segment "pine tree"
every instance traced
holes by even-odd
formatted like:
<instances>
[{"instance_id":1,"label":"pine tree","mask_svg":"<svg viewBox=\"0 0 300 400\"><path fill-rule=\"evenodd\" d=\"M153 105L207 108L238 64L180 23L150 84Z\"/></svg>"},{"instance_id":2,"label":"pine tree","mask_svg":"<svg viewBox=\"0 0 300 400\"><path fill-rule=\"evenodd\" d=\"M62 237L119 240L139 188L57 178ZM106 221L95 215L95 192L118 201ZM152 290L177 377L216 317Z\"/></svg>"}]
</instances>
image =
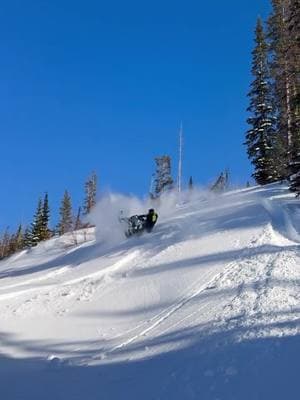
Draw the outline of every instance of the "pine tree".
<instances>
[{"instance_id":1,"label":"pine tree","mask_svg":"<svg viewBox=\"0 0 300 400\"><path fill-rule=\"evenodd\" d=\"M58 231L59 235L62 235L66 233L71 231L73 227L73 223L72 208L71 198L67 190L64 193L64 194L59 212L60 216L60 220L58 226Z\"/></svg>"},{"instance_id":2,"label":"pine tree","mask_svg":"<svg viewBox=\"0 0 300 400\"><path fill-rule=\"evenodd\" d=\"M97 176L95 172L93 172L91 176L88 179L85 184L85 197L83 211L84 215L85 215L89 214L96 203L97 189Z\"/></svg>"},{"instance_id":3,"label":"pine tree","mask_svg":"<svg viewBox=\"0 0 300 400\"><path fill-rule=\"evenodd\" d=\"M291 85L292 86L291 93L291 131L292 133L291 138L290 161L289 165L290 179L290 190L297 193L298 197L300 193L300 0L291 0L290 2L289 15L287 23L288 27L290 44L288 48L287 55Z\"/></svg>"},{"instance_id":4,"label":"pine tree","mask_svg":"<svg viewBox=\"0 0 300 400\"><path fill-rule=\"evenodd\" d=\"M25 231L24 232L24 248L30 248L34 245L33 241L33 237L32 230L30 227L26 227Z\"/></svg>"},{"instance_id":5,"label":"pine tree","mask_svg":"<svg viewBox=\"0 0 300 400\"><path fill-rule=\"evenodd\" d=\"M40 239L41 241L49 239L51 237L51 233L49 227L50 211L48 198L48 194L46 193L44 197L43 205L42 210L41 228L40 235Z\"/></svg>"},{"instance_id":6,"label":"pine tree","mask_svg":"<svg viewBox=\"0 0 300 400\"><path fill-rule=\"evenodd\" d=\"M291 157L293 135L292 128L293 123L292 118L292 77L290 71L291 66L288 51L290 44L290 37L288 29L288 23L290 0L272 0L272 6L273 10L268 22L268 36L270 44L270 57L271 73L273 88L273 104L277 121L276 127L277 135L277 165L281 165L281 178L287 178L289 174L288 167Z\"/></svg>"},{"instance_id":7,"label":"pine tree","mask_svg":"<svg viewBox=\"0 0 300 400\"><path fill-rule=\"evenodd\" d=\"M190 176L188 185L188 189L191 191L192 191L194 187L193 183L193 179L192 176Z\"/></svg>"},{"instance_id":8,"label":"pine tree","mask_svg":"<svg viewBox=\"0 0 300 400\"><path fill-rule=\"evenodd\" d=\"M31 242L32 246L38 245L36 244L41 241L41 239L43 228L43 204L41 199L39 198L37 207L36 212L34 216L34 220L32 224L31 231Z\"/></svg>"},{"instance_id":9,"label":"pine tree","mask_svg":"<svg viewBox=\"0 0 300 400\"><path fill-rule=\"evenodd\" d=\"M17 230L16 235L16 242L17 248L18 250L22 250L24 247L24 236L22 224L20 224Z\"/></svg>"},{"instance_id":10,"label":"pine tree","mask_svg":"<svg viewBox=\"0 0 300 400\"><path fill-rule=\"evenodd\" d=\"M278 171L276 170L275 149L275 120L272 102L272 93L270 83L270 76L268 62L268 48L261 19L258 19L256 29L256 35L255 39L256 45L252 53L253 57L252 72L254 79L251 85L251 89L248 95L250 98L250 104L247 110L253 115L246 121L251 127L246 134L246 139L247 153L254 167L254 173L252 175L259 184L266 184L278 180Z\"/></svg>"},{"instance_id":11,"label":"pine tree","mask_svg":"<svg viewBox=\"0 0 300 400\"><path fill-rule=\"evenodd\" d=\"M218 177L215 182L211 187L210 190L216 193L219 193L224 192L224 191L226 187L226 178L224 172L221 172L221 173Z\"/></svg>"},{"instance_id":12,"label":"pine tree","mask_svg":"<svg viewBox=\"0 0 300 400\"><path fill-rule=\"evenodd\" d=\"M173 179L171 175L171 159L169 156L165 155L163 156L157 157L155 158L156 166L156 172L154 184L154 193L155 197L159 197L162 193L173 189Z\"/></svg>"},{"instance_id":13,"label":"pine tree","mask_svg":"<svg viewBox=\"0 0 300 400\"><path fill-rule=\"evenodd\" d=\"M291 101L292 123L299 118L299 112L298 108L300 101L300 0L290 0L289 7L287 22L288 31L289 39L289 45L287 51L287 56L291 81L292 88L291 89Z\"/></svg>"},{"instance_id":14,"label":"pine tree","mask_svg":"<svg viewBox=\"0 0 300 400\"><path fill-rule=\"evenodd\" d=\"M10 234L8 249L8 254L9 256L13 254L17 251L16 236L17 235L13 234L11 236Z\"/></svg>"},{"instance_id":15,"label":"pine tree","mask_svg":"<svg viewBox=\"0 0 300 400\"><path fill-rule=\"evenodd\" d=\"M78 230L83 228L83 224L81 220L81 207L79 207L78 210L74 225L74 230Z\"/></svg>"},{"instance_id":16,"label":"pine tree","mask_svg":"<svg viewBox=\"0 0 300 400\"><path fill-rule=\"evenodd\" d=\"M0 243L0 259L2 259L10 255L10 245L11 237L9 233L9 229L7 227L3 235L2 236Z\"/></svg>"},{"instance_id":17,"label":"pine tree","mask_svg":"<svg viewBox=\"0 0 300 400\"><path fill-rule=\"evenodd\" d=\"M10 253L12 254L24 248L24 237L23 232L22 225L20 224L15 234L11 236L10 241Z\"/></svg>"}]
</instances>

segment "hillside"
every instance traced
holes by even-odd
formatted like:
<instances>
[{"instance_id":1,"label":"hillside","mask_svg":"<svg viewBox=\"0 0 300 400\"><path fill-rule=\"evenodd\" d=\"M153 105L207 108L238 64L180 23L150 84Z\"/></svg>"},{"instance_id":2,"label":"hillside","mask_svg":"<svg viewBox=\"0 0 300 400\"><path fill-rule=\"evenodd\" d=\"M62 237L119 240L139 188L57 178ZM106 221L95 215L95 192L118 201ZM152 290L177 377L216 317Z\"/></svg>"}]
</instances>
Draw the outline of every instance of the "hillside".
<instances>
[{"instance_id":1,"label":"hillside","mask_svg":"<svg viewBox=\"0 0 300 400\"><path fill-rule=\"evenodd\" d=\"M290 195L284 185L270 185L231 192L214 198L200 194L189 201L160 213L159 222L152 233L127 240L121 239L112 244L96 239L93 230L77 233L77 246L72 235L52 239L31 250L20 253L0 263L0 317L1 321L0 370L1 399L84 400L105 399L187 399L216 400L293 399L299 397L300 343L300 235L300 202Z\"/></svg>"}]
</instances>

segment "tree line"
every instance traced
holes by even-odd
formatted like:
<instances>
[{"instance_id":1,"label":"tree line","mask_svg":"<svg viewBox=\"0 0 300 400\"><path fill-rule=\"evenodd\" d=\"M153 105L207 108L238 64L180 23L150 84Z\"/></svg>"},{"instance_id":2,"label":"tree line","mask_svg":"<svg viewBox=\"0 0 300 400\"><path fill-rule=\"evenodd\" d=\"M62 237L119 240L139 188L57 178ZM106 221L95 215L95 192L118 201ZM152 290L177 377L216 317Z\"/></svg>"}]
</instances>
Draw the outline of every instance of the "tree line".
<instances>
[{"instance_id":1,"label":"tree line","mask_svg":"<svg viewBox=\"0 0 300 400\"><path fill-rule=\"evenodd\" d=\"M5 231L0 239L0 259L7 257L18 251L36 246L39 242L47 240L56 235L60 236L66 233L88 227L89 223L83 222L84 217L88 215L96 204L97 186L97 175L93 172L85 182L84 189L85 194L84 199L83 206L78 208L76 215L74 216L71 196L69 192L65 189L59 210L59 222L54 228L50 228L50 211L48 193L45 194L43 198L39 198L35 214L32 221L28 226L24 227L20 224L15 233L10 233L8 227Z\"/></svg>"},{"instance_id":2,"label":"tree line","mask_svg":"<svg viewBox=\"0 0 300 400\"><path fill-rule=\"evenodd\" d=\"M59 210L59 220L57 224L54 228L50 228L50 211L48 193L45 193L44 198L39 198L33 220L28 226L24 227L20 224L15 233L10 233L8 227L0 238L0 260L6 257L10 256L18 251L31 248L41 242L49 239L55 236L59 236L85 228L93 226L85 221L85 217L89 214L96 204L97 190L97 175L93 172L88 178L84 186L85 195L83 205L78 208L76 215L74 216L71 196L69 192L65 189L61 202ZM153 176L149 196L152 201L159 200L160 196L166 193L179 190L174 182L171 169L171 157L167 155L155 157L156 170ZM229 188L229 171L227 169L218 176L213 184L207 189L220 194ZM194 191L194 182L191 175L187 183L187 188L189 192ZM74 238L76 245L76 236Z\"/></svg>"},{"instance_id":3,"label":"tree line","mask_svg":"<svg viewBox=\"0 0 300 400\"><path fill-rule=\"evenodd\" d=\"M59 220L57 224L54 228L50 228L50 211L48 193L45 193L44 198L39 198L33 220L30 224L24 227L21 223L15 232L11 234L8 227L0 238L0 260L9 256L21 250L32 248L41 242L49 239L55 236L61 236L68 232L72 232L92 226L89 223L83 222L85 218L91 211L96 204L97 188L97 175L93 172L85 183L84 188L85 195L84 199L83 206L78 208L76 215L74 216L71 196L67 189L64 191L59 210ZM156 168L155 177L150 194L151 199L157 199L164 193L175 189L174 182L171 172L171 156L164 155L155 158ZM189 190L193 190L193 180L191 176L188 185Z\"/></svg>"},{"instance_id":4,"label":"tree line","mask_svg":"<svg viewBox=\"0 0 300 400\"><path fill-rule=\"evenodd\" d=\"M248 110L250 115L247 121L249 128L246 134L247 153L254 167L253 176L256 182L263 185L278 181L288 180L291 191L300 194L300 0L272 0L272 10L266 21L258 18L255 31L255 45L252 55L252 74L254 78L248 95L250 100Z\"/></svg>"}]
</instances>

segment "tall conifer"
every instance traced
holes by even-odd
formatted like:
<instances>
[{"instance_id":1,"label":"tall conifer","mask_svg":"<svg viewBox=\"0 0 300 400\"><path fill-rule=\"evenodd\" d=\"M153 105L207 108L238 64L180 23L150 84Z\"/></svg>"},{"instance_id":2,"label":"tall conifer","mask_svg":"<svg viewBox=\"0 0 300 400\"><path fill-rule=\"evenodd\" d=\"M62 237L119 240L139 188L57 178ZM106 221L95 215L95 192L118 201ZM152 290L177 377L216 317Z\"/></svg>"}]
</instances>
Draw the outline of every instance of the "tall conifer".
<instances>
[{"instance_id":1,"label":"tall conifer","mask_svg":"<svg viewBox=\"0 0 300 400\"><path fill-rule=\"evenodd\" d=\"M30 227L26 227L25 231L24 232L24 248L29 248L33 246L33 238L32 229Z\"/></svg>"},{"instance_id":2,"label":"tall conifer","mask_svg":"<svg viewBox=\"0 0 300 400\"><path fill-rule=\"evenodd\" d=\"M48 197L48 193L46 193L44 197L43 205L42 210L42 219L40 235L40 240L46 240L50 238L51 234L49 227L50 211Z\"/></svg>"},{"instance_id":3,"label":"tall conifer","mask_svg":"<svg viewBox=\"0 0 300 400\"><path fill-rule=\"evenodd\" d=\"M290 0L272 0L272 12L268 20L268 36L270 47L269 57L270 59L272 83L273 87L273 103L275 107L275 111L277 120L276 128L277 134L277 149L279 150L277 156L278 162L281 166L281 172L282 178L287 178L289 174L288 166L291 159L292 141L292 101L291 97L292 91L292 83L290 71L290 65L288 55L288 50L290 43L290 39L288 29L288 20Z\"/></svg>"},{"instance_id":4,"label":"tall conifer","mask_svg":"<svg viewBox=\"0 0 300 400\"><path fill-rule=\"evenodd\" d=\"M41 239L41 233L43 229L43 204L41 198L39 198L37 207L33 222L31 228L31 236L32 234L31 240L32 246L35 246Z\"/></svg>"},{"instance_id":5,"label":"tall conifer","mask_svg":"<svg viewBox=\"0 0 300 400\"><path fill-rule=\"evenodd\" d=\"M167 191L173 189L173 186L174 182L171 173L171 160L170 156L164 155L165 156L160 156L155 158L156 166L156 171L154 183L154 193L155 197L160 196L162 193Z\"/></svg>"},{"instance_id":6,"label":"tall conifer","mask_svg":"<svg viewBox=\"0 0 300 400\"><path fill-rule=\"evenodd\" d=\"M268 48L261 19L258 19L256 29L255 41L256 45L252 53L253 57L252 68L252 73L254 77L249 94L250 100L250 104L248 110L251 114L247 121L250 127L246 134L246 142L248 155L254 167L254 173L252 175L259 184L266 184L278 180L278 172L276 171L274 150L275 136L275 120L272 102L272 95L270 83L270 76L268 62Z\"/></svg>"},{"instance_id":7,"label":"tall conifer","mask_svg":"<svg viewBox=\"0 0 300 400\"><path fill-rule=\"evenodd\" d=\"M58 231L59 235L63 235L64 233L69 232L71 231L73 227L73 223L72 208L71 198L67 190L64 193L64 194L59 212L60 216L60 220L58 226Z\"/></svg>"},{"instance_id":8,"label":"tall conifer","mask_svg":"<svg viewBox=\"0 0 300 400\"><path fill-rule=\"evenodd\" d=\"M287 23L289 34L289 45L287 51L287 57L289 68L289 73L291 84L291 117L292 123L291 127L292 135L290 154L289 173L290 171L290 190L294 192L299 196L300 192L300 0L291 0L289 4L289 10Z\"/></svg>"},{"instance_id":9,"label":"tall conifer","mask_svg":"<svg viewBox=\"0 0 300 400\"><path fill-rule=\"evenodd\" d=\"M0 259L2 259L10 255L10 246L11 236L7 227L4 233L1 238L0 243Z\"/></svg>"},{"instance_id":10,"label":"tall conifer","mask_svg":"<svg viewBox=\"0 0 300 400\"><path fill-rule=\"evenodd\" d=\"M82 228L83 228L83 224L81 220L81 207L79 207L78 210L77 215L75 220L74 229L74 230L78 230Z\"/></svg>"},{"instance_id":11,"label":"tall conifer","mask_svg":"<svg viewBox=\"0 0 300 400\"><path fill-rule=\"evenodd\" d=\"M16 233L11 236L10 245L10 249L11 253L15 253L15 252L23 249L24 247L24 238L22 226L20 223L16 232Z\"/></svg>"},{"instance_id":12,"label":"tall conifer","mask_svg":"<svg viewBox=\"0 0 300 400\"><path fill-rule=\"evenodd\" d=\"M83 211L84 215L85 215L89 214L96 203L97 189L97 176L95 172L92 173L92 174L87 180L85 184L85 195Z\"/></svg>"}]
</instances>

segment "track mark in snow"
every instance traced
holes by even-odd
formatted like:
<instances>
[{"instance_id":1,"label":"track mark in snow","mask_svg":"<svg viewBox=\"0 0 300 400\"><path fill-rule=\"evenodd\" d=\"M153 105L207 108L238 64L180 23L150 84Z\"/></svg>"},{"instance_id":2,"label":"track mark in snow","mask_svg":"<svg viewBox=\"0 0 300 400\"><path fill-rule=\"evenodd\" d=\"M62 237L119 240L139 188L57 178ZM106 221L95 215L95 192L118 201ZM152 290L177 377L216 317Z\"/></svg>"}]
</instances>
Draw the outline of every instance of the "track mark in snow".
<instances>
[{"instance_id":1,"label":"track mark in snow","mask_svg":"<svg viewBox=\"0 0 300 400\"><path fill-rule=\"evenodd\" d=\"M300 312L290 311L297 309L297 303L300 307L299 300L294 296L298 292L297 281L293 282L290 275L293 269L288 272L291 261L295 259L295 251L289 251L284 247L278 247L278 252L270 254L261 254L255 255L255 247L249 250L249 258L237 263L235 268L231 271L227 271L217 285L218 290L233 291L232 295L229 294L227 303L219 310L220 319L227 325L227 329L242 328L238 330L238 340L245 339L260 337L292 335L300 332L300 326L293 322L299 320ZM264 233L258 241L258 244L272 245L272 242L276 237L270 224L265 230ZM250 256L253 250L254 255ZM300 278L300 271L297 277Z\"/></svg>"},{"instance_id":2,"label":"track mark in snow","mask_svg":"<svg viewBox=\"0 0 300 400\"><path fill-rule=\"evenodd\" d=\"M200 295L206 291L211 289L215 287L217 282L228 272L236 267L237 261L233 261L226 265L224 270L220 273L216 274L210 281L203 284L199 287L199 282L197 282L190 288L189 293L182 297L180 301L165 309L161 312L150 319L142 325L146 324L151 324L140 332L135 335L105 351L101 354L100 358L107 355L107 354L111 354L118 350L127 346L139 339L146 336L157 327L159 326L168 319L174 314L190 302L195 298ZM242 251L239 258L242 259L248 252L247 248L246 250ZM240 241L235 239L234 245L238 248ZM253 246L256 242L256 240L252 240ZM140 325L134 328L137 330ZM98 359L99 355L93 358Z\"/></svg>"},{"instance_id":3,"label":"track mark in snow","mask_svg":"<svg viewBox=\"0 0 300 400\"><path fill-rule=\"evenodd\" d=\"M62 316L73 309L78 301L82 301L87 302L91 300L96 292L114 280L115 274L140 256L140 251L137 250L130 253L113 263L106 267L96 272L84 275L68 281L61 281L45 285L38 285L31 287L26 287L20 288L18 285L18 290L11 292L0 294L0 300L4 301L14 299L14 303L11 302L8 308L5 308L4 314L6 317L10 313L16 316L24 317L29 314L42 315L46 313L54 314L58 316ZM57 270L48 275L52 278L57 275ZM41 280L37 278L31 281L37 283ZM63 270L68 267L64 267Z\"/></svg>"},{"instance_id":4,"label":"track mark in snow","mask_svg":"<svg viewBox=\"0 0 300 400\"><path fill-rule=\"evenodd\" d=\"M50 289L60 287L65 287L72 286L76 284L82 284L86 286L87 282L92 285L96 278L100 278L104 276L104 275L108 276L112 274L121 268L126 265L134 259L140 254L138 250L131 253L114 263L104 268L99 271L88 274L69 280L50 283L45 282L45 285L38 285L30 287L29 284L36 284L43 281L50 280L71 270L69 266L57 269L58 270L53 271L45 276L33 278L22 283L22 282L12 285L5 286L0 288L0 291L4 292L7 290L15 288L19 288L21 289L12 292L0 294L0 300L7 299L23 295L30 292L50 290Z\"/></svg>"},{"instance_id":5,"label":"track mark in snow","mask_svg":"<svg viewBox=\"0 0 300 400\"><path fill-rule=\"evenodd\" d=\"M123 257L119 260L112 264L96 272L91 273L62 283L64 285L71 285L89 280L94 280L94 278L98 278L103 276L105 275L107 276L112 274L116 272L123 267L135 259L140 256L140 252L141 251L137 250L130 253Z\"/></svg>"}]
</instances>

